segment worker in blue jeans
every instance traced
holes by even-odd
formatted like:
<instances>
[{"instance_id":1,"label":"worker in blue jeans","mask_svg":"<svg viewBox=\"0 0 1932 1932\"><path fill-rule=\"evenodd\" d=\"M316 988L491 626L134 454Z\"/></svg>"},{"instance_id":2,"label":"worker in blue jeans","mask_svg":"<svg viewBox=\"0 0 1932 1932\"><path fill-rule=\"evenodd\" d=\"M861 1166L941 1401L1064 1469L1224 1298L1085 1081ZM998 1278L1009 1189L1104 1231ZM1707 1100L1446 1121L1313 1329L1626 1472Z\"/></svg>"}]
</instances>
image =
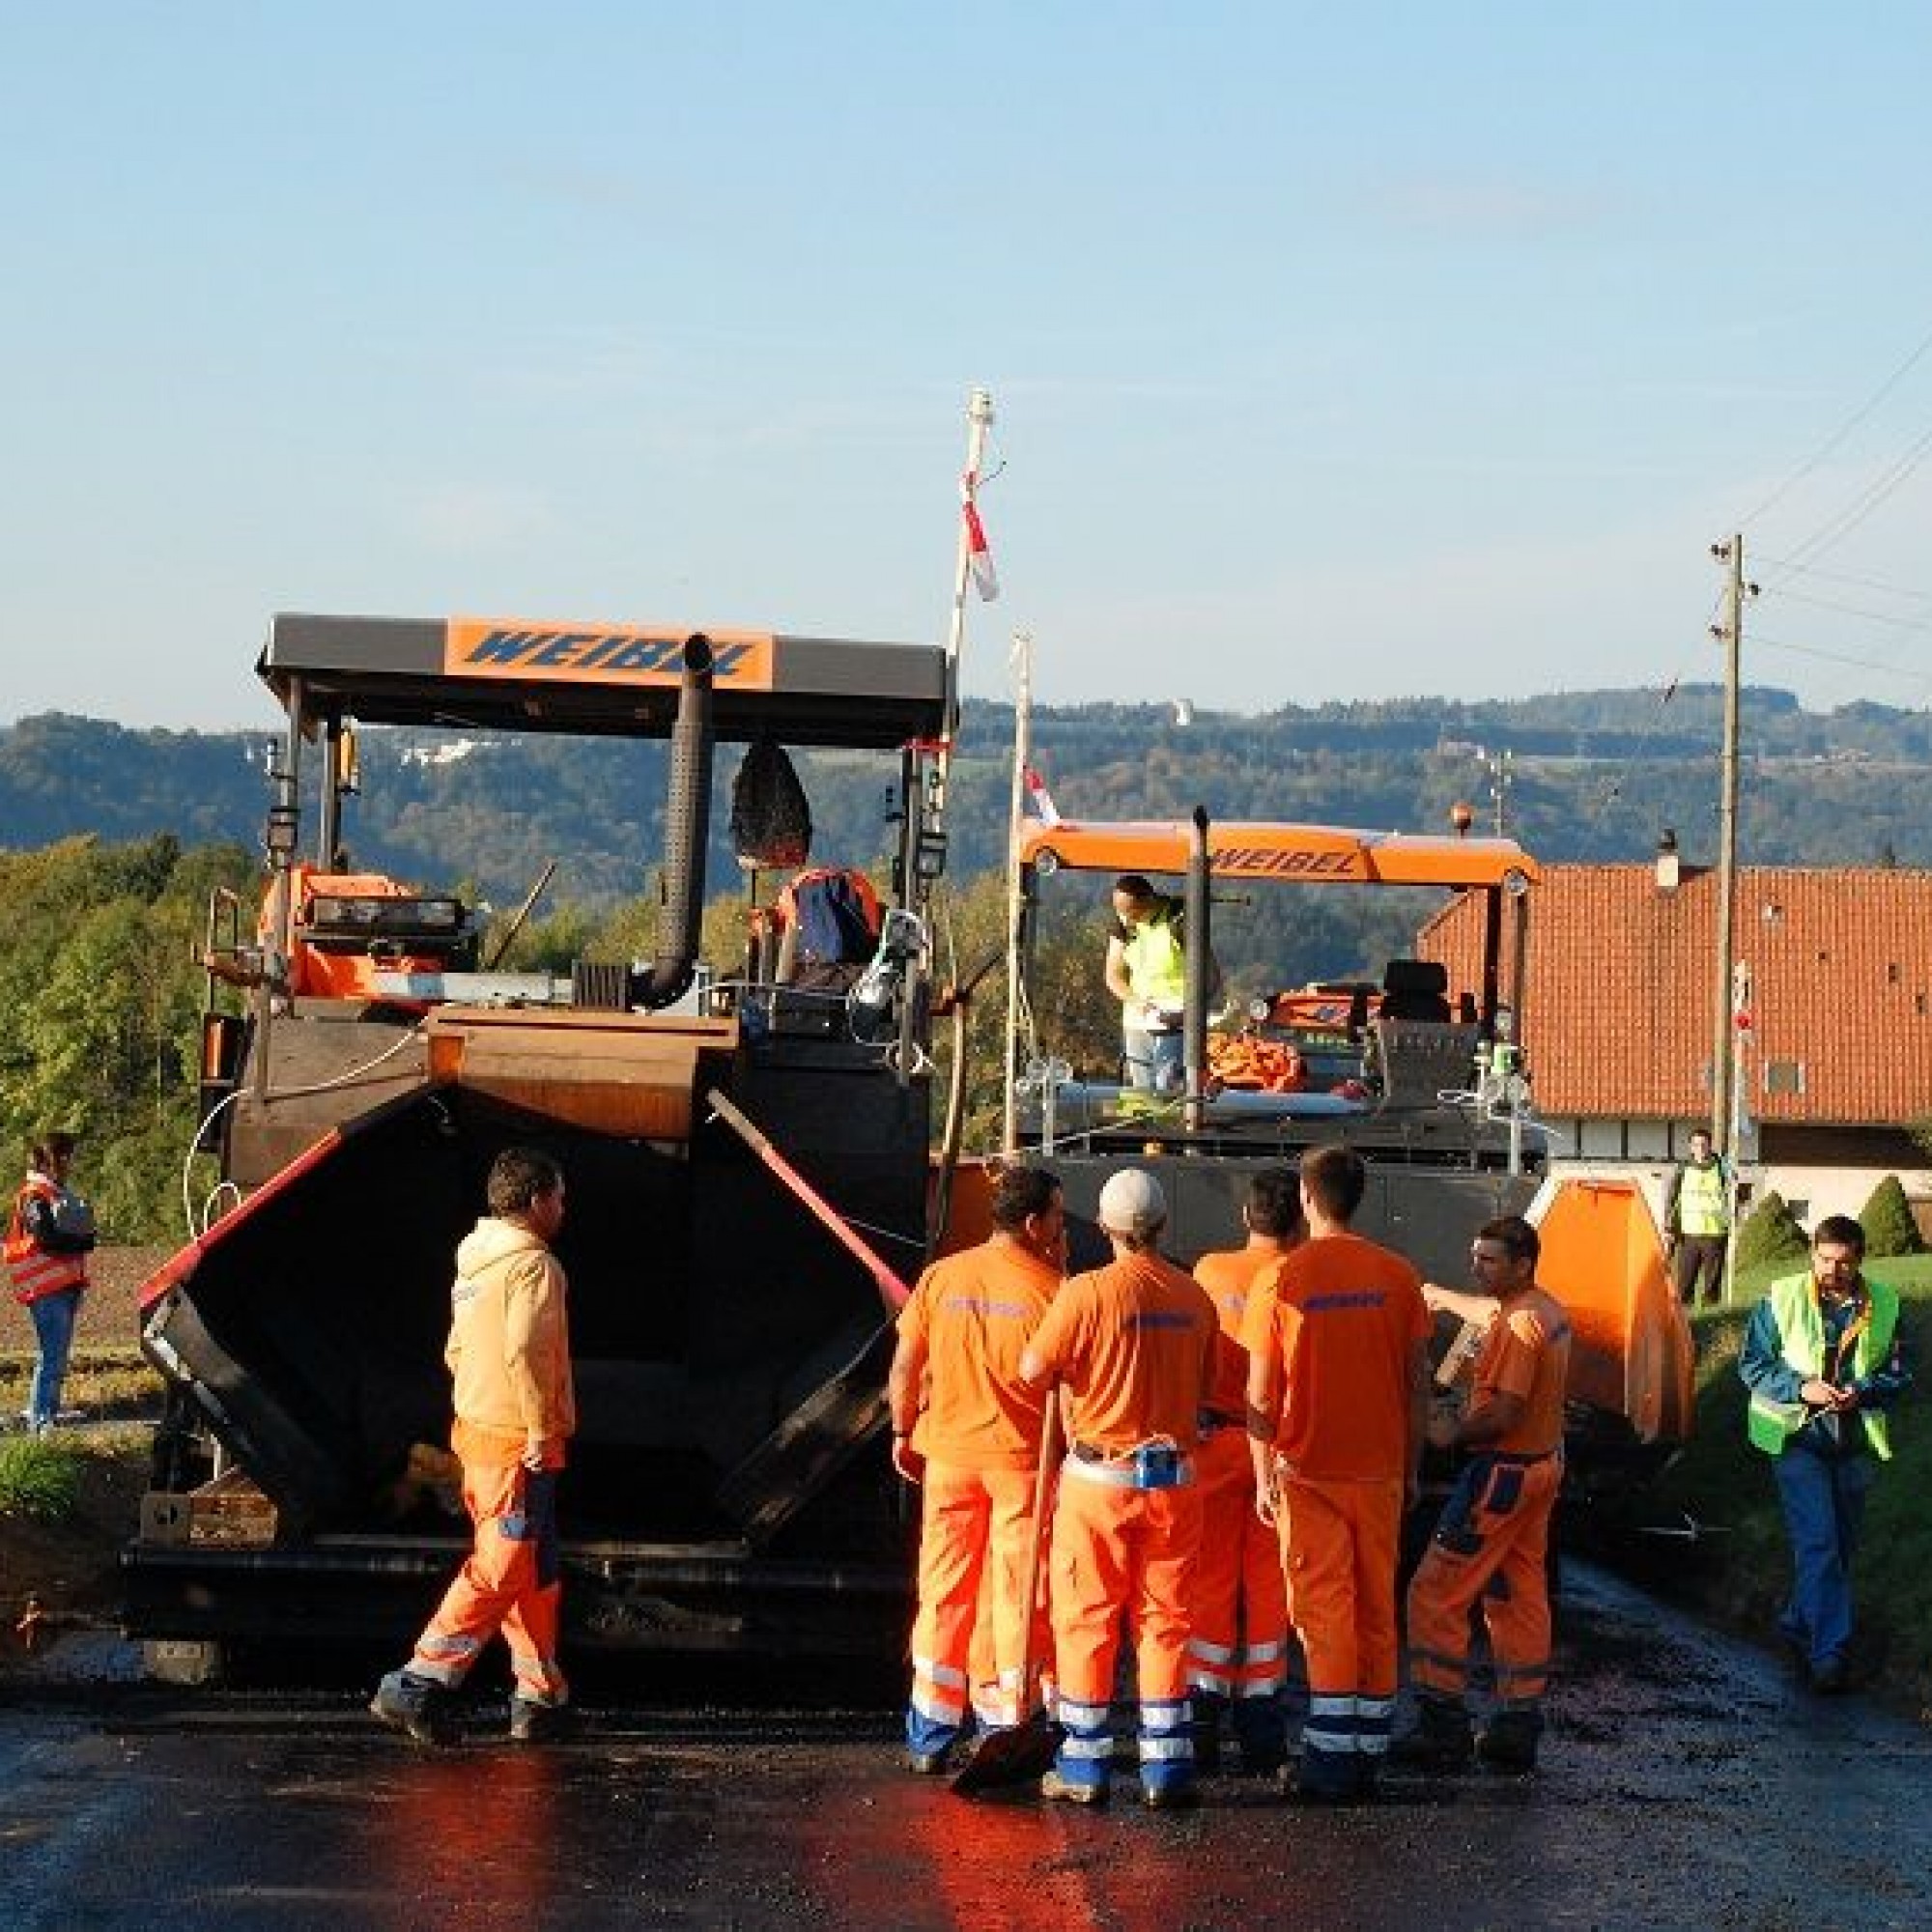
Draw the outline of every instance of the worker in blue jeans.
<instances>
[{"instance_id":1,"label":"worker in blue jeans","mask_svg":"<svg viewBox=\"0 0 1932 1932\"><path fill-rule=\"evenodd\" d=\"M1863 1274L1864 1236L1859 1222L1843 1215L1823 1218L1812 1236L1809 1269L1774 1282L1752 1316L1740 1358L1740 1375L1750 1391L1747 1424L1751 1443L1771 1456L1794 1557L1794 1588L1779 1620L1781 1634L1804 1660L1812 1689L1827 1695L1846 1689L1853 1619L1850 1574L1868 1493L1879 1463L1891 1458L1888 1408L1911 1382L1898 1331L1899 1298L1894 1289Z\"/></svg>"},{"instance_id":2,"label":"worker in blue jeans","mask_svg":"<svg viewBox=\"0 0 1932 1932\"><path fill-rule=\"evenodd\" d=\"M26 1410L21 1419L30 1432L40 1435L79 1417L60 1405L77 1318L89 1281L88 1256L96 1244L95 1217L86 1201L66 1184L76 1146L72 1134L56 1131L43 1134L31 1149L31 1163L6 1226L3 1266L14 1298L26 1307L38 1343L38 1360Z\"/></svg>"}]
</instances>

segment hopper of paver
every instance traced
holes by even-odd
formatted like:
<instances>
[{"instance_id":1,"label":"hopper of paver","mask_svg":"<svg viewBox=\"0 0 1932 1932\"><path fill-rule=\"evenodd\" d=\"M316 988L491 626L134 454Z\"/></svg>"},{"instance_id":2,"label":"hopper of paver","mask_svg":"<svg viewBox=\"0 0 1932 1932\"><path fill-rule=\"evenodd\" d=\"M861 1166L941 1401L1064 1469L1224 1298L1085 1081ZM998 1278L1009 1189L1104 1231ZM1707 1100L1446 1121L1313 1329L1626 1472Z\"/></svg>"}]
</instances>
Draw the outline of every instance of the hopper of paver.
<instances>
[{"instance_id":1,"label":"hopper of paver","mask_svg":"<svg viewBox=\"0 0 1932 1932\"><path fill-rule=\"evenodd\" d=\"M604 1634L635 1634L621 1602L644 1589L682 1640L716 1611L724 1571L744 1582L786 1565L837 1596L895 1598L903 1586L903 1510L878 1457L862 1458L881 1411L846 1414L840 1440L779 1463L769 1481L810 1483L814 1493L786 1497L776 1536L747 1532L773 1513L731 1480L828 1380L880 1348L885 1316L867 1275L725 1128L696 1116L684 1140L647 1138L540 1113L458 1079L402 1096L334 1132L172 1263L150 1286L143 1328L148 1350L193 1398L229 1459L275 1505L279 1537L260 1557L350 1556L381 1538L409 1571L446 1567L452 1524L410 1482L449 1439L449 1382L442 1364L454 1245L475 1221L490 1162L504 1146L532 1141L555 1152L566 1170L568 1215L556 1249L567 1269L581 1423L561 1505L571 1560L617 1589ZM858 1222L917 1231L923 1210L923 1147L905 1117L911 1096L864 1073L840 1096L836 1066L819 1066L803 1082L779 1069L741 1069L733 1094ZM684 1041L693 1075L729 1061L716 1032ZM735 1642L780 1606L737 1605L715 1634ZM664 1572L718 1575L673 1585Z\"/></svg>"}]
</instances>

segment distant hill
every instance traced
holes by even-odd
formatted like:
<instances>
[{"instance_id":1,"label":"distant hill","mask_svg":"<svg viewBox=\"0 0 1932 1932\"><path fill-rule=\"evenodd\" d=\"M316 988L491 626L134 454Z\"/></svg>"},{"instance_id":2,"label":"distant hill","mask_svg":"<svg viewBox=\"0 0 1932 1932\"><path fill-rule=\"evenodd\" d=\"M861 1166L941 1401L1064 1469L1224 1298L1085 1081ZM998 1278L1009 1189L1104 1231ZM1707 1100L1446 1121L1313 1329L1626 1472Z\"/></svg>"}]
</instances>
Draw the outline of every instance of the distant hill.
<instances>
[{"instance_id":1,"label":"distant hill","mask_svg":"<svg viewBox=\"0 0 1932 1932\"><path fill-rule=\"evenodd\" d=\"M1204 803L1216 817L1300 818L1384 829L1440 828L1458 799L1492 823L1492 773L1508 753L1508 828L1544 859L1647 859L1662 827L1673 827L1690 863L1715 857L1720 691L1699 685L1675 692L1594 691L1468 704L1439 698L1291 706L1260 715L1201 711L1181 724L1169 705L1093 704L1037 712L1034 758L1065 816L1178 816ZM346 831L355 863L512 902L550 857L558 859L557 896L602 906L643 892L660 854L666 753L662 744L367 729L362 735L362 794L346 809ZM1740 854L1749 862L1932 866L1932 715L1864 703L1808 714L1785 692L1755 689L1746 695ZM264 736L145 730L49 713L0 729L0 847L28 849L75 833L125 840L168 831L185 842L258 841L268 795L260 759ZM953 867L963 875L997 864L1003 847L1012 715L1004 705L969 702L953 776ZM870 861L889 850L888 760L823 753L800 754L823 854ZM734 875L720 811L714 831L713 890ZM740 753L724 747L720 771L728 779Z\"/></svg>"}]
</instances>

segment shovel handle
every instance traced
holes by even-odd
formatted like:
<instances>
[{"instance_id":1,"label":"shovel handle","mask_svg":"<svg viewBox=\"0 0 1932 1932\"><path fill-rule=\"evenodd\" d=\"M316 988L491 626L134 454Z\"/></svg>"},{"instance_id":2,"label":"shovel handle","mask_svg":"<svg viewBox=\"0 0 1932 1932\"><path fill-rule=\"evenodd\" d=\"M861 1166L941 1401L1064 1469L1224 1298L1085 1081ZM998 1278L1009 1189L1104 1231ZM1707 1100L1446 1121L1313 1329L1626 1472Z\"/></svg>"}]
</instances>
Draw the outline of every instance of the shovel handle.
<instances>
[{"instance_id":1,"label":"shovel handle","mask_svg":"<svg viewBox=\"0 0 1932 1932\"><path fill-rule=\"evenodd\" d=\"M911 1288L854 1232L838 1212L776 1148L769 1137L719 1090L708 1090L705 1102L745 1143L814 1217L867 1269L889 1315L896 1315L910 1299Z\"/></svg>"},{"instance_id":2,"label":"shovel handle","mask_svg":"<svg viewBox=\"0 0 1932 1932\"><path fill-rule=\"evenodd\" d=\"M1024 1599L1026 1607L1025 1637L1021 1667L1021 1692L1026 1708L1023 1718L1031 1712L1036 1684L1041 1662L1036 1656L1038 1583L1044 1549L1047 1502L1062 1456L1061 1396L1057 1383L1048 1387L1034 1496L1034 1510L1028 1544Z\"/></svg>"}]
</instances>

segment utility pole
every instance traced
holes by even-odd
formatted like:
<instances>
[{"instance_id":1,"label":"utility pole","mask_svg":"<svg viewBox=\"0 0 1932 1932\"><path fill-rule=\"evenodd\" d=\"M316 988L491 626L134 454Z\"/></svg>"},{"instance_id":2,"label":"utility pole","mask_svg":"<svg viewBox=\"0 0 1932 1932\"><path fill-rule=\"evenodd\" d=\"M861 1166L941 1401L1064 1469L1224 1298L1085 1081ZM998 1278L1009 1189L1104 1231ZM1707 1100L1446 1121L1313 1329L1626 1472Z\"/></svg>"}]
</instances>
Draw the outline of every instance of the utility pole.
<instances>
[{"instance_id":1,"label":"utility pole","mask_svg":"<svg viewBox=\"0 0 1932 1932\"><path fill-rule=\"evenodd\" d=\"M1721 1155L1732 1157L1732 999L1743 614L1746 596L1756 594L1756 585L1747 583L1744 572L1744 539L1737 533L1726 542L1712 545L1712 554L1726 570L1723 622L1711 628L1725 647L1723 730L1720 768L1719 825L1715 981L1711 1061L1713 1143Z\"/></svg>"},{"instance_id":2,"label":"utility pole","mask_svg":"<svg viewBox=\"0 0 1932 1932\"><path fill-rule=\"evenodd\" d=\"M1506 837L1509 794L1513 781L1513 752L1506 748L1495 752L1484 750L1479 753L1479 760L1489 774L1488 781L1491 794L1494 835L1499 838Z\"/></svg>"}]
</instances>

